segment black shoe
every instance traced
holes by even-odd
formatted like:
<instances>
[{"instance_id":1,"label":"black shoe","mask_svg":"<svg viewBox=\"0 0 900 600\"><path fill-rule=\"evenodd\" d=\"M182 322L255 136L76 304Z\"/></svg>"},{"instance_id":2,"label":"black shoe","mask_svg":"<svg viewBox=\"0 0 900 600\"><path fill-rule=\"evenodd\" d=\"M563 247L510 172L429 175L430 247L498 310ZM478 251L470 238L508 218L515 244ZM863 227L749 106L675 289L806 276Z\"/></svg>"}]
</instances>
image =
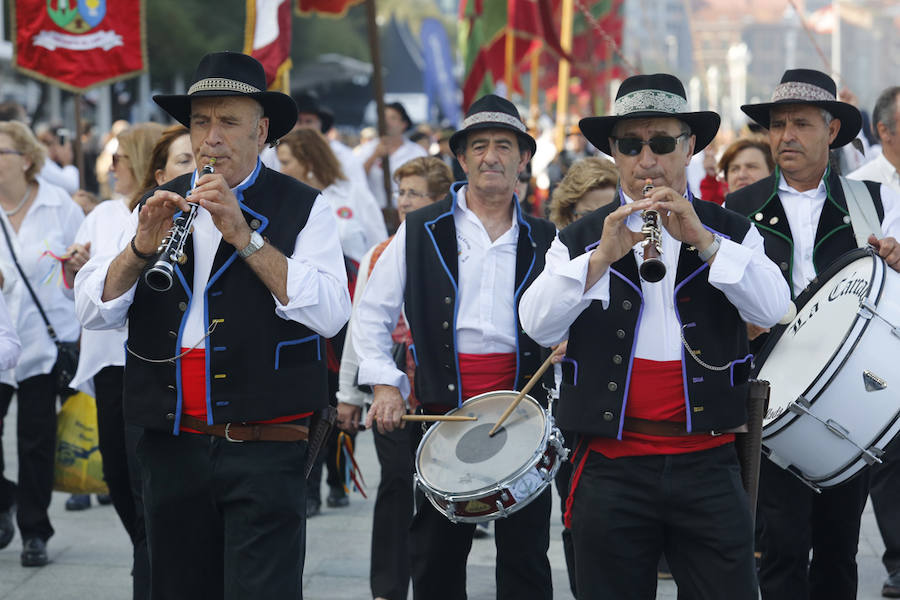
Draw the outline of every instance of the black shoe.
<instances>
[{"instance_id":1,"label":"black shoe","mask_svg":"<svg viewBox=\"0 0 900 600\"><path fill-rule=\"evenodd\" d=\"M45 566L49 561L46 549L46 542L39 538L30 538L24 541L21 557L21 565L24 567L38 567Z\"/></svg>"},{"instance_id":2,"label":"black shoe","mask_svg":"<svg viewBox=\"0 0 900 600\"><path fill-rule=\"evenodd\" d=\"M113 500L109 494L97 494L97 501L99 505L109 505L113 503Z\"/></svg>"},{"instance_id":3,"label":"black shoe","mask_svg":"<svg viewBox=\"0 0 900 600\"><path fill-rule=\"evenodd\" d=\"M9 545L13 538L15 533L15 527L13 521L13 515L15 508L15 504L8 509L0 512L0 549L6 548Z\"/></svg>"},{"instance_id":4,"label":"black shoe","mask_svg":"<svg viewBox=\"0 0 900 600\"><path fill-rule=\"evenodd\" d=\"M888 576L883 585L881 593L882 596L888 598L900 598L900 571L895 571Z\"/></svg>"},{"instance_id":5,"label":"black shoe","mask_svg":"<svg viewBox=\"0 0 900 600\"><path fill-rule=\"evenodd\" d=\"M338 508L349 506L349 498L342 488L336 488L332 487L326 500L327 507Z\"/></svg>"},{"instance_id":6,"label":"black shoe","mask_svg":"<svg viewBox=\"0 0 900 600\"><path fill-rule=\"evenodd\" d=\"M489 523L485 522L482 522L477 524L473 534L473 539L480 539L485 538L489 536Z\"/></svg>"},{"instance_id":7,"label":"black shoe","mask_svg":"<svg viewBox=\"0 0 900 600\"><path fill-rule=\"evenodd\" d=\"M309 518L321 514L321 502L319 499L307 498L306 503L306 517Z\"/></svg>"},{"instance_id":8,"label":"black shoe","mask_svg":"<svg viewBox=\"0 0 900 600\"><path fill-rule=\"evenodd\" d=\"M666 559L665 555L662 555L659 560L657 572L657 576L659 580L669 580L673 579L671 572Z\"/></svg>"},{"instance_id":9,"label":"black shoe","mask_svg":"<svg viewBox=\"0 0 900 600\"><path fill-rule=\"evenodd\" d=\"M91 507L91 502L90 495L86 494L72 494L67 500L65 504L65 509L68 511L79 511L87 509Z\"/></svg>"}]
</instances>

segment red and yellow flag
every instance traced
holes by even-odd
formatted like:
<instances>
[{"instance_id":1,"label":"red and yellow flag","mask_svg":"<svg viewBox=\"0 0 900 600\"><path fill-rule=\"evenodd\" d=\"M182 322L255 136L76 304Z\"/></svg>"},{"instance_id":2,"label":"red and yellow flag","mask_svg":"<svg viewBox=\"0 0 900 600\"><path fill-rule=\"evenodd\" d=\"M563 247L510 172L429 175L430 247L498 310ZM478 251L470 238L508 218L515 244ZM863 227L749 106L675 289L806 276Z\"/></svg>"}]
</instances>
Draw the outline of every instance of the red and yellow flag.
<instances>
[{"instance_id":1,"label":"red and yellow flag","mask_svg":"<svg viewBox=\"0 0 900 600\"><path fill-rule=\"evenodd\" d=\"M344 14L350 6L358 4L363 0L296 0L296 11L298 15L307 16L311 14L318 14L334 16L340 16Z\"/></svg>"},{"instance_id":2,"label":"red and yellow flag","mask_svg":"<svg viewBox=\"0 0 900 600\"><path fill-rule=\"evenodd\" d=\"M268 89L290 93L289 72L292 66L290 57L291 39L291 4L289 0L247 0L246 9L245 39L243 52L256 58L265 68Z\"/></svg>"}]
</instances>

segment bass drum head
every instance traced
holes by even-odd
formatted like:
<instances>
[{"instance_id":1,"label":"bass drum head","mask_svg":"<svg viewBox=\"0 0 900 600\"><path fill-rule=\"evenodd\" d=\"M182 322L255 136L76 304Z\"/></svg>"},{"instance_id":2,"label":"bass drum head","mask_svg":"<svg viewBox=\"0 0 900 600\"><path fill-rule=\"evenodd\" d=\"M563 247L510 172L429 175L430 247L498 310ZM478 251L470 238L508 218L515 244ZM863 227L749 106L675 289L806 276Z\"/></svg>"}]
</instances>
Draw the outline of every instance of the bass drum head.
<instances>
[{"instance_id":1,"label":"bass drum head","mask_svg":"<svg viewBox=\"0 0 900 600\"><path fill-rule=\"evenodd\" d=\"M800 396L804 396L829 368L834 361L850 351L861 332L861 327L855 327L861 300L878 295L880 289L872 290L875 259L866 251L862 249L850 252L837 261L827 272L819 277L821 283L809 287L797 299L797 315L791 323L773 335L758 359L761 363L756 378L771 382L771 393L769 407L762 423L765 428L787 413L789 405Z\"/></svg>"},{"instance_id":2,"label":"bass drum head","mask_svg":"<svg viewBox=\"0 0 900 600\"><path fill-rule=\"evenodd\" d=\"M477 421L452 422L448 421L438 422L427 431L421 442L416 459L416 469L421 482L435 492L446 495L466 495L489 489L525 468L538 450L543 448L547 417L542 407L527 394L493 437L487 434L519 393L512 391L496 391L473 397L448 415L477 416Z\"/></svg>"}]
</instances>

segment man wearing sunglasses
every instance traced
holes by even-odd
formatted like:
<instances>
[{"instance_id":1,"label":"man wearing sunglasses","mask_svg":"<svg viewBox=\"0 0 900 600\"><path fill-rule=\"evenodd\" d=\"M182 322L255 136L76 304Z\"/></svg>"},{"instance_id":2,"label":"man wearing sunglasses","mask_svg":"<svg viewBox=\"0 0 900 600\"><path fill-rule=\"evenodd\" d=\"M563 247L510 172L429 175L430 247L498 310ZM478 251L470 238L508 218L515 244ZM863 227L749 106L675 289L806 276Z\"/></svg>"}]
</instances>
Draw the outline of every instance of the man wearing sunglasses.
<instances>
[{"instance_id":1,"label":"man wearing sunglasses","mask_svg":"<svg viewBox=\"0 0 900 600\"><path fill-rule=\"evenodd\" d=\"M669 74L631 76L619 87L613 115L583 119L579 125L587 140L614 158L620 177L617 199L560 231L547 254L545 269L524 295L519 311L524 331L543 346L569 338L556 416L561 429L575 432L572 479L565 518L574 538L578 598L654 599L657 562L664 551L680 591L685 597L757 599L752 523L746 494L741 487L733 433L745 423L749 352L745 321L773 324L787 311L789 291L776 266L765 256L762 238L746 218L694 197L686 185L686 168L692 155L708 145L718 130L720 117L714 112L689 112L682 83ZM639 276L644 251L641 212L658 210L664 274L655 284Z\"/></svg>"}]
</instances>

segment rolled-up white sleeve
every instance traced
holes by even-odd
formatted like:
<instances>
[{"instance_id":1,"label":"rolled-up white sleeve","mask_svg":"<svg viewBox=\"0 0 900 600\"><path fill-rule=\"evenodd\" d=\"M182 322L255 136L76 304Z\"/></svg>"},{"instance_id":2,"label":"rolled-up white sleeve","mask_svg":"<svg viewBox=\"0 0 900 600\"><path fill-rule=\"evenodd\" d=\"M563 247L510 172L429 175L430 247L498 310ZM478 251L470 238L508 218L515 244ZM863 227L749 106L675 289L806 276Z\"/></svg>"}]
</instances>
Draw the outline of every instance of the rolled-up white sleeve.
<instances>
[{"instance_id":1,"label":"rolled-up white sleeve","mask_svg":"<svg viewBox=\"0 0 900 600\"><path fill-rule=\"evenodd\" d=\"M352 333L356 326L356 321L360 299L367 283L369 267L373 251L371 248L362 258L356 282L350 320L348 326L340 364L338 383L338 389L336 393L336 399L340 402L363 407L367 400L371 401L371 395L363 393L357 386L359 366L359 358L354 345Z\"/></svg>"},{"instance_id":2,"label":"rolled-up white sleeve","mask_svg":"<svg viewBox=\"0 0 900 600\"><path fill-rule=\"evenodd\" d=\"M790 290L778 267L765 255L764 240L755 227L751 226L741 244L724 238L711 266L708 279L711 285L723 292L745 321L764 327L770 327L775 324L787 313L790 300Z\"/></svg>"},{"instance_id":3,"label":"rolled-up white sleeve","mask_svg":"<svg viewBox=\"0 0 900 600\"><path fill-rule=\"evenodd\" d=\"M519 314L522 325L528 335L542 346L553 346L567 339L569 327L594 300L602 301L605 309L609 302L609 269L589 290L585 289L591 251L570 259L568 248L556 236L545 257L545 268L524 293L519 306Z\"/></svg>"},{"instance_id":4,"label":"rolled-up white sleeve","mask_svg":"<svg viewBox=\"0 0 900 600\"><path fill-rule=\"evenodd\" d=\"M93 255L76 275L74 285L75 313L84 328L92 330L115 329L126 325L129 309L133 301L137 285L136 283L127 291L119 297L104 302L102 298L108 270L114 259L128 246L137 227L137 209L130 216L130 224L121 232L115 247L115 254Z\"/></svg>"},{"instance_id":5,"label":"rolled-up white sleeve","mask_svg":"<svg viewBox=\"0 0 900 600\"><path fill-rule=\"evenodd\" d=\"M368 280L357 307L351 341L357 352L359 363L359 383L373 385L388 385L397 387L404 398L408 398L410 391L409 380L404 372L398 369L391 356L392 341L391 334L395 327L402 308L406 279L405 246L405 225L403 223L378 260Z\"/></svg>"},{"instance_id":6,"label":"rolled-up white sleeve","mask_svg":"<svg viewBox=\"0 0 900 600\"><path fill-rule=\"evenodd\" d=\"M334 337L350 317L350 301L345 267L337 230L337 224L329 204L320 195L316 200L305 225L297 237L293 254L288 259L286 289L289 303L283 305L273 295L276 305L276 314L282 318L303 324L324 337Z\"/></svg>"}]
</instances>

